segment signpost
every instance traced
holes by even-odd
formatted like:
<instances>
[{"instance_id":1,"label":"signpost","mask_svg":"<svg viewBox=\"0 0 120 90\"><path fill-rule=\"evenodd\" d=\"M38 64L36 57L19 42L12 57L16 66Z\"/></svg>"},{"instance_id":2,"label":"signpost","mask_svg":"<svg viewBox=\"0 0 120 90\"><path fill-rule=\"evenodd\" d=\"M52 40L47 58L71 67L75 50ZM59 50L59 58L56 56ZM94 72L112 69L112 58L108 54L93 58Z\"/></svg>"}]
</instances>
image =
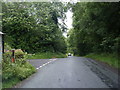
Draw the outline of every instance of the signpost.
<instances>
[{"instance_id":1,"label":"signpost","mask_svg":"<svg viewBox=\"0 0 120 90\"><path fill-rule=\"evenodd\" d=\"M3 47L2 38L3 34L0 30L0 61L1 63L2 59Z\"/></svg>"}]
</instances>

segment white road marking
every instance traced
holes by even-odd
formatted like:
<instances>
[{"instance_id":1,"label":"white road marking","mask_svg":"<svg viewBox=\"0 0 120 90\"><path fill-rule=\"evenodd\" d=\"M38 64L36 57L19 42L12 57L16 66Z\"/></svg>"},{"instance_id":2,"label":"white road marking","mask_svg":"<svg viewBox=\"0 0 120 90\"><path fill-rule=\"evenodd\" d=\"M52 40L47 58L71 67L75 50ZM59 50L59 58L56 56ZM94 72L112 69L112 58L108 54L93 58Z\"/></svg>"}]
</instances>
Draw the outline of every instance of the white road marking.
<instances>
[{"instance_id":1,"label":"white road marking","mask_svg":"<svg viewBox=\"0 0 120 90\"><path fill-rule=\"evenodd\" d=\"M40 68L35 68L38 69Z\"/></svg>"},{"instance_id":2,"label":"white road marking","mask_svg":"<svg viewBox=\"0 0 120 90\"><path fill-rule=\"evenodd\" d=\"M42 65L35 69L39 69L52 62L58 59L49 59L50 61Z\"/></svg>"},{"instance_id":3,"label":"white road marking","mask_svg":"<svg viewBox=\"0 0 120 90\"><path fill-rule=\"evenodd\" d=\"M41 68L43 66L38 67Z\"/></svg>"}]
</instances>

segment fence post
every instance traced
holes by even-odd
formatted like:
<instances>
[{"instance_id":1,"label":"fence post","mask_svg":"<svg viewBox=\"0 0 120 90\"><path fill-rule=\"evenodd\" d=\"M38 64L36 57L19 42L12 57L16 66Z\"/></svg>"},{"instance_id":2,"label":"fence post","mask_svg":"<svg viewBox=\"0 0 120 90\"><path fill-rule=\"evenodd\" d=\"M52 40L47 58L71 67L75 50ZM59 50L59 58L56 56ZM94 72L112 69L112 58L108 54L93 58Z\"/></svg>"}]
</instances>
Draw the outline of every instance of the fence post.
<instances>
[{"instance_id":1,"label":"fence post","mask_svg":"<svg viewBox=\"0 0 120 90\"><path fill-rule=\"evenodd\" d=\"M10 50L12 51L12 63L16 62L15 61L15 49Z\"/></svg>"}]
</instances>

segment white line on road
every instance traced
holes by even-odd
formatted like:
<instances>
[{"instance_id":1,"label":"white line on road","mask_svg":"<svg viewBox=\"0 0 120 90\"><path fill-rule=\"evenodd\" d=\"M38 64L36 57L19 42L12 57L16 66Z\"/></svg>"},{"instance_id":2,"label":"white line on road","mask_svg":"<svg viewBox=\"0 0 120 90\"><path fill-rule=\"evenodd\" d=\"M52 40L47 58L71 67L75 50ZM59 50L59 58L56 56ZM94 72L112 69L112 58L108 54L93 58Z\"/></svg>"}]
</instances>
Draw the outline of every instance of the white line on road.
<instances>
[{"instance_id":1,"label":"white line on road","mask_svg":"<svg viewBox=\"0 0 120 90\"><path fill-rule=\"evenodd\" d=\"M45 66L50 63L58 59L50 59L48 60L52 60L42 65L35 69L39 69L43 67L44 66Z\"/></svg>"}]
</instances>

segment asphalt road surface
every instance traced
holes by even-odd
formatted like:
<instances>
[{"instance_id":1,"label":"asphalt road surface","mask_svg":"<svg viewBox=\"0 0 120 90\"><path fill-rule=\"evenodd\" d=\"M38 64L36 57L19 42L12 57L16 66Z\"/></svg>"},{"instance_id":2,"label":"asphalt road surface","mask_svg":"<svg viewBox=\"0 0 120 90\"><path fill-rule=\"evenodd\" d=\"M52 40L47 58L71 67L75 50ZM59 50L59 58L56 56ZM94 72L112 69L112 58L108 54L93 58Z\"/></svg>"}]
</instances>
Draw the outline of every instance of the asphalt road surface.
<instances>
[{"instance_id":1,"label":"asphalt road surface","mask_svg":"<svg viewBox=\"0 0 120 90\"><path fill-rule=\"evenodd\" d=\"M67 58L51 59L45 59L29 60L30 63L33 64L34 68L35 66L37 70L37 73L36 73L27 79L18 84L15 88L108 88L114 86L113 82L109 80L109 81L103 78L107 78L106 75L100 74L101 72L97 69L93 70L90 66L92 65L93 66L87 58L77 57L71 56ZM113 74L113 78L115 78L114 76ZM107 82L107 83L105 82L106 80ZM93 68L95 68L94 66ZM108 72L107 73L108 75Z\"/></svg>"}]
</instances>

